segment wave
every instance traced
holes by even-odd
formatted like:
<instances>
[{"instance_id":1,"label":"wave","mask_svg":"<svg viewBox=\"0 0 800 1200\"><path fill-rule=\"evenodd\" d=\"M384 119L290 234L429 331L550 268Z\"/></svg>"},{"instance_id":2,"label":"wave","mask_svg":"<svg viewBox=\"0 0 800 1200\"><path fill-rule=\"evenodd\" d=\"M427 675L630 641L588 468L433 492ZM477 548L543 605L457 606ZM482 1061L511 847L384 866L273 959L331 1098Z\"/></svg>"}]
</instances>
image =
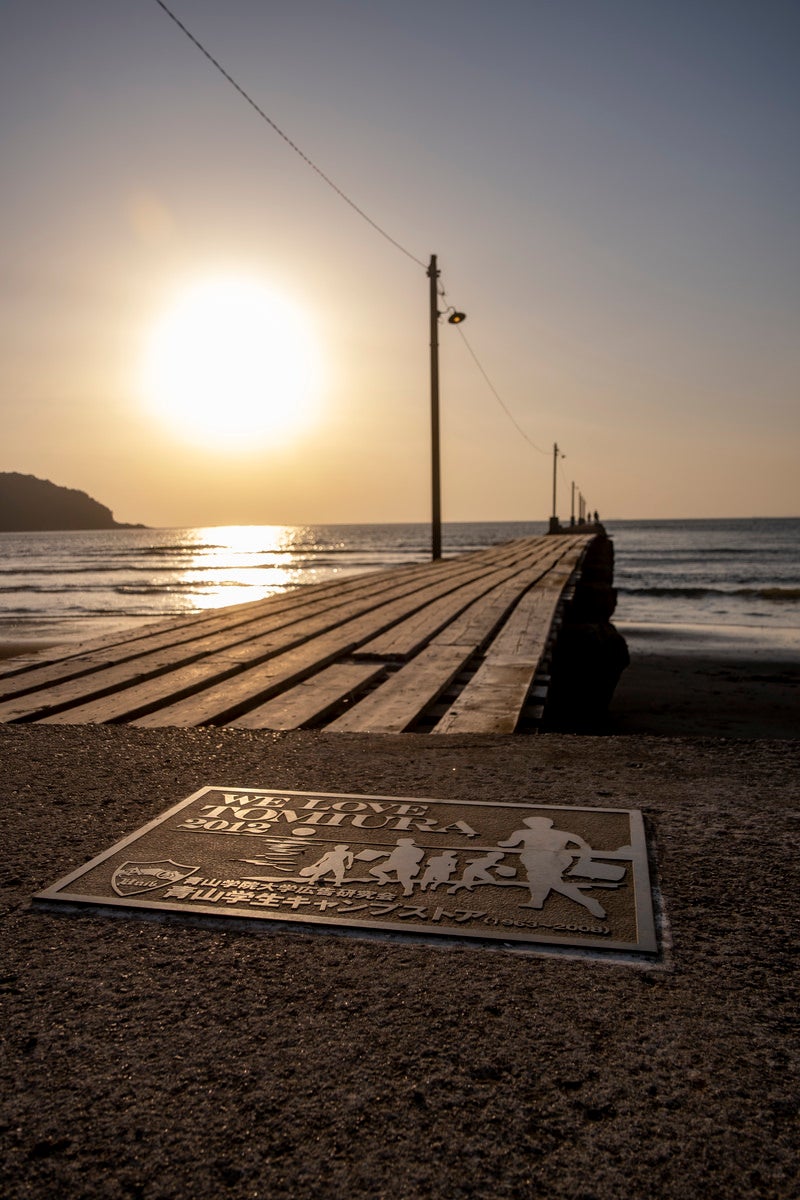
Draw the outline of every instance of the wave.
<instances>
[{"instance_id":1,"label":"wave","mask_svg":"<svg viewBox=\"0 0 800 1200\"><path fill-rule=\"evenodd\" d=\"M647 564L655 564L668 563L671 568L684 562L695 563L701 561L730 559L735 560L762 560L775 558L785 560L786 552L785 546L732 547L662 548L627 546L623 552L628 561L636 564L637 568Z\"/></svg>"},{"instance_id":2,"label":"wave","mask_svg":"<svg viewBox=\"0 0 800 1200\"><path fill-rule=\"evenodd\" d=\"M667 597L693 599L714 596L729 598L738 597L754 598L782 603L790 603L800 601L800 587L793 586L789 587L772 586L731 588L718 588L698 586L662 586L660 587L626 587L618 589L619 594L635 596Z\"/></svg>"},{"instance_id":3,"label":"wave","mask_svg":"<svg viewBox=\"0 0 800 1200\"><path fill-rule=\"evenodd\" d=\"M108 590L118 595L167 596L174 593L181 594L204 594L209 589L215 590L228 587L239 588L245 586L238 580L222 580L201 579L166 582L161 584L155 583L151 585L120 585Z\"/></svg>"},{"instance_id":4,"label":"wave","mask_svg":"<svg viewBox=\"0 0 800 1200\"><path fill-rule=\"evenodd\" d=\"M258 548L252 545L240 549L227 543L139 547L125 550L126 557L136 558L163 557L195 557L204 553L224 551L234 555L255 558L265 554L274 557L295 558L299 556L315 559L319 555L351 555L358 552L379 557L386 556L388 546L377 544L374 549L368 546L359 547L342 543L332 544L313 542L304 543L300 542L289 546L275 547L268 543ZM388 553L424 553L426 546L413 542L393 542ZM103 557L102 551L94 551L96 557Z\"/></svg>"}]
</instances>

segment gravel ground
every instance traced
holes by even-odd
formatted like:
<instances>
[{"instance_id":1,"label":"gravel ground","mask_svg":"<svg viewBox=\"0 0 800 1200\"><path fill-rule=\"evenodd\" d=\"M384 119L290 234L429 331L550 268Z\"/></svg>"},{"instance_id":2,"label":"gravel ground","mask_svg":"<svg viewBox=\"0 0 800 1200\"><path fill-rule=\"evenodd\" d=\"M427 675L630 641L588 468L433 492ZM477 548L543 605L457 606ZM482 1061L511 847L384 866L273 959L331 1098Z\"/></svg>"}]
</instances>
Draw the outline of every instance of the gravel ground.
<instances>
[{"instance_id":1,"label":"gravel ground","mask_svg":"<svg viewBox=\"0 0 800 1200\"><path fill-rule=\"evenodd\" d=\"M797 1126L796 986L791 950L798 905L790 820L798 811L798 742L638 737L433 738L41 726L0 727L5 853L3 863L3 1194L8 1200L61 1197L214 1198L549 1197L576 1199L794 1197ZM289 931L246 933L150 921L32 912L29 897L204 784L642 808L646 814L673 943L660 964L640 966Z\"/></svg>"}]
</instances>

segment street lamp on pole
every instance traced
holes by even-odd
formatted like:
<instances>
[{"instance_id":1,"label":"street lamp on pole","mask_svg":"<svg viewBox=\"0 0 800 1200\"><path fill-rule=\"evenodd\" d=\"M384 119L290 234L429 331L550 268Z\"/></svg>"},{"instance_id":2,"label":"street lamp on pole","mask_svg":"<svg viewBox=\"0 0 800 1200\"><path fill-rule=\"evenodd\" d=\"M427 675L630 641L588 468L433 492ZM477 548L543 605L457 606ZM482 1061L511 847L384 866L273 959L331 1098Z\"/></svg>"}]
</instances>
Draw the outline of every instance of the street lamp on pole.
<instances>
[{"instance_id":1,"label":"street lamp on pole","mask_svg":"<svg viewBox=\"0 0 800 1200\"><path fill-rule=\"evenodd\" d=\"M553 493L552 504L552 513L549 524L549 534L560 533L560 524L557 512L557 473L558 459L566 457L559 449L557 443L554 443L553 450L553 480L552 489Z\"/></svg>"},{"instance_id":2,"label":"street lamp on pole","mask_svg":"<svg viewBox=\"0 0 800 1200\"><path fill-rule=\"evenodd\" d=\"M431 436L432 560L441 559L442 542L441 535L441 484L440 461L439 379L438 342L438 328L439 318L444 315L438 308L439 293L437 281L440 273L437 266L437 255L431 255L427 273L429 280L430 365L431 419ZM449 324L461 324L466 318L466 314L451 308L447 310Z\"/></svg>"}]
</instances>

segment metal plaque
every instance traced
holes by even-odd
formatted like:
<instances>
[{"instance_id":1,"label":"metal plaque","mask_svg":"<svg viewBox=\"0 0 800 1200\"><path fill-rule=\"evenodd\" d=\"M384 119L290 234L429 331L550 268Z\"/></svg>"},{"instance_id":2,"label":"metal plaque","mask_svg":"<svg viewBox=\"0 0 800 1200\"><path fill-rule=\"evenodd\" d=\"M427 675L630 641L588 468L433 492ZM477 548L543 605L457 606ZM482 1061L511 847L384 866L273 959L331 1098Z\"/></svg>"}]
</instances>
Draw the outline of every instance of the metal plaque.
<instances>
[{"instance_id":1,"label":"metal plaque","mask_svg":"<svg viewBox=\"0 0 800 1200\"><path fill-rule=\"evenodd\" d=\"M389 932L646 953L657 951L643 822L640 811L517 803L472 802L206 786L35 897L37 903L99 906Z\"/></svg>"}]
</instances>

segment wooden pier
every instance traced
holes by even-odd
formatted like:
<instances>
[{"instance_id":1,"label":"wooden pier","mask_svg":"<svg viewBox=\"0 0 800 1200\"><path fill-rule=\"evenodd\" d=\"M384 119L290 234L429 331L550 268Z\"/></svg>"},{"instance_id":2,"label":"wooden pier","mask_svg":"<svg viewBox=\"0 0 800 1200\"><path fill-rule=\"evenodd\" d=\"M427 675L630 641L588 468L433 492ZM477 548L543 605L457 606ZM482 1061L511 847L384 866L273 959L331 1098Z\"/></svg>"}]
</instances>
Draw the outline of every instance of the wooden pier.
<instances>
[{"instance_id":1,"label":"wooden pier","mask_svg":"<svg viewBox=\"0 0 800 1200\"><path fill-rule=\"evenodd\" d=\"M0 673L0 721L54 724L121 723L142 727L217 725L245 729L287 730L312 727L337 732L510 733L535 726L546 695L548 661L562 606L580 578L582 563L596 535L581 532L517 540L452 559L379 571L317 585L307 585L258 601L148 626L133 636L122 634L5 663Z\"/></svg>"}]
</instances>

